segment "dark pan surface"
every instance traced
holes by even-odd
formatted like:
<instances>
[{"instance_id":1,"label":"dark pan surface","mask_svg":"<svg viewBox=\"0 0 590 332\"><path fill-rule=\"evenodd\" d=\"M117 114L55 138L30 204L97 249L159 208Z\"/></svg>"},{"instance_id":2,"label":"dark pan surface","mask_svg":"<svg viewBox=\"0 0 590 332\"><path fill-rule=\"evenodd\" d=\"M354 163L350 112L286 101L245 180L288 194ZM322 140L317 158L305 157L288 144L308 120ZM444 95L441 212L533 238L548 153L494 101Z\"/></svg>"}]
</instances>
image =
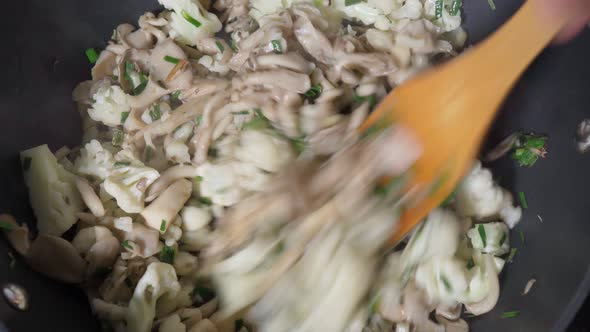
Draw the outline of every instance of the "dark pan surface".
<instances>
[{"instance_id":1,"label":"dark pan surface","mask_svg":"<svg viewBox=\"0 0 590 332\"><path fill-rule=\"evenodd\" d=\"M490 135L490 144L517 129L530 130L550 135L549 158L528 169L516 169L510 160L504 159L492 164L501 183L515 192L525 191L529 206L518 229L524 232L526 243L522 244L516 232L511 237L512 244L519 248L514 263L508 265L502 275L502 293L496 310L480 318L471 319L472 331L563 331L587 295L590 284L590 243L587 239L590 234L590 200L587 188L590 183L590 155L580 155L574 149L574 134L578 122L590 116L590 30L566 46L549 49L534 64L513 91L497 120ZM137 18L147 9L157 9L157 1L119 0L86 1L72 0L49 1L43 0L24 0L7 4L6 15L1 24L5 34L3 50L0 55L3 72L0 88L0 212L11 212L21 220L32 220L25 187L22 181L17 156L20 150L46 143L54 150L66 144L75 145L80 136L79 120L69 96L76 83L89 77L89 67L83 52L87 47L102 47L116 25L123 22L136 23ZM31 295L31 309L25 313L17 313L0 300L0 319L13 331L94 331L99 329L92 318L84 295L73 288L58 284L36 275L18 261L14 269L10 269L4 241L0 241L0 283L16 282L24 286ZM465 1L465 21L472 41L478 41L509 17L522 2L511 0L496 0L497 11L491 11L486 0ZM537 284L527 296L519 295L530 277L537 278ZM500 319L501 312L519 310L521 316L511 319Z\"/></svg>"}]
</instances>

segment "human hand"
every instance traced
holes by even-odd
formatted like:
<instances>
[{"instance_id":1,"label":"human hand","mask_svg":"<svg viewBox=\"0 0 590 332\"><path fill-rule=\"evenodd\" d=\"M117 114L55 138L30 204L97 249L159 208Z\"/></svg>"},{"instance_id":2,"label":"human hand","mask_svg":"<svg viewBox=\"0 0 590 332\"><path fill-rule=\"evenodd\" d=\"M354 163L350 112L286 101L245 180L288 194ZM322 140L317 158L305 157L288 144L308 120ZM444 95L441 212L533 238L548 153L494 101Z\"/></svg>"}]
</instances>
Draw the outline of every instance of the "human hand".
<instances>
[{"instance_id":1,"label":"human hand","mask_svg":"<svg viewBox=\"0 0 590 332\"><path fill-rule=\"evenodd\" d=\"M590 0L541 0L551 15L564 15L567 17L571 17L563 30L558 35L555 40L555 43L563 43L569 41L581 32L587 25L590 21Z\"/></svg>"}]
</instances>

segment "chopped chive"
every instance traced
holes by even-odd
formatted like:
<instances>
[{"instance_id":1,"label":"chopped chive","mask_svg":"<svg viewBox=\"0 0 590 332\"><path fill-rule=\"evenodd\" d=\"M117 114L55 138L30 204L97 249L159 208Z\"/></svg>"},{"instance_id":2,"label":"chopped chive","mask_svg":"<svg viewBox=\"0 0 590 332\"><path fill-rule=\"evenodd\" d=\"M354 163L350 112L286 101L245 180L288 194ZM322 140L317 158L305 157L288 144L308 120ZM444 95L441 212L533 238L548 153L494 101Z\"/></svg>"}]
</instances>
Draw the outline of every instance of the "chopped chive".
<instances>
[{"instance_id":1,"label":"chopped chive","mask_svg":"<svg viewBox=\"0 0 590 332\"><path fill-rule=\"evenodd\" d=\"M295 151L300 154L304 151L307 145L303 137L301 137L297 138L291 139L291 144Z\"/></svg>"},{"instance_id":2,"label":"chopped chive","mask_svg":"<svg viewBox=\"0 0 590 332\"><path fill-rule=\"evenodd\" d=\"M161 232L165 232L166 230L166 220L163 219L161 222L160 229Z\"/></svg>"},{"instance_id":3,"label":"chopped chive","mask_svg":"<svg viewBox=\"0 0 590 332\"><path fill-rule=\"evenodd\" d=\"M211 288L204 286L196 286L193 292L193 301L195 296L199 302L206 302L214 298L215 296L215 291Z\"/></svg>"},{"instance_id":4,"label":"chopped chive","mask_svg":"<svg viewBox=\"0 0 590 332\"><path fill-rule=\"evenodd\" d=\"M201 114L199 115L195 118L195 123L197 126L201 124L200 123L202 122L202 119L203 115Z\"/></svg>"},{"instance_id":5,"label":"chopped chive","mask_svg":"<svg viewBox=\"0 0 590 332\"><path fill-rule=\"evenodd\" d=\"M353 95L353 100L358 103L369 102L370 109L371 108L373 108L377 103L377 99L375 95L364 96L360 96L355 93Z\"/></svg>"},{"instance_id":6,"label":"chopped chive","mask_svg":"<svg viewBox=\"0 0 590 332\"><path fill-rule=\"evenodd\" d=\"M283 53L282 46L279 40L273 40L271 41L272 47L275 53Z\"/></svg>"},{"instance_id":7,"label":"chopped chive","mask_svg":"<svg viewBox=\"0 0 590 332\"><path fill-rule=\"evenodd\" d=\"M237 115L246 115L250 114L250 112L246 110L242 110L244 111L240 111L232 112L232 114Z\"/></svg>"},{"instance_id":8,"label":"chopped chive","mask_svg":"<svg viewBox=\"0 0 590 332\"><path fill-rule=\"evenodd\" d=\"M133 82L131 78L131 73L135 71L136 71L136 69L135 64L129 61L126 61L125 64L124 78L129 82L132 84Z\"/></svg>"},{"instance_id":9,"label":"chopped chive","mask_svg":"<svg viewBox=\"0 0 590 332\"><path fill-rule=\"evenodd\" d=\"M180 61L180 59L179 59L171 56L165 55L163 59L167 62L174 64L178 64Z\"/></svg>"},{"instance_id":10,"label":"chopped chive","mask_svg":"<svg viewBox=\"0 0 590 332\"><path fill-rule=\"evenodd\" d=\"M121 146L123 142L124 138L124 132L118 129L113 129L112 134L112 138L111 142L113 146Z\"/></svg>"},{"instance_id":11,"label":"chopped chive","mask_svg":"<svg viewBox=\"0 0 590 332\"><path fill-rule=\"evenodd\" d=\"M217 47L220 51L222 53L223 53L225 49L223 45L220 41L216 41L215 43Z\"/></svg>"},{"instance_id":12,"label":"chopped chive","mask_svg":"<svg viewBox=\"0 0 590 332\"><path fill-rule=\"evenodd\" d=\"M132 250L134 248L131 245L128 241L129 240L126 240L121 243L122 247Z\"/></svg>"},{"instance_id":13,"label":"chopped chive","mask_svg":"<svg viewBox=\"0 0 590 332\"><path fill-rule=\"evenodd\" d=\"M450 13L452 16L456 16L459 12L462 6L462 0L453 0L451 7L451 9Z\"/></svg>"},{"instance_id":14,"label":"chopped chive","mask_svg":"<svg viewBox=\"0 0 590 332\"><path fill-rule=\"evenodd\" d=\"M521 191L521 192L518 193L520 202L522 207L525 209L529 208L528 207L528 204L526 198L525 193Z\"/></svg>"},{"instance_id":15,"label":"chopped chive","mask_svg":"<svg viewBox=\"0 0 590 332\"><path fill-rule=\"evenodd\" d=\"M435 18L438 19L442 17L443 9L443 0L436 0L435 5Z\"/></svg>"},{"instance_id":16,"label":"chopped chive","mask_svg":"<svg viewBox=\"0 0 590 332\"><path fill-rule=\"evenodd\" d=\"M244 326L244 321L243 319L239 319L235 321L234 326L234 331L239 332Z\"/></svg>"},{"instance_id":17,"label":"chopped chive","mask_svg":"<svg viewBox=\"0 0 590 332\"><path fill-rule=\"evenodd\" d=\"M231 40L230 41L229 45L233 52L237 52L239 51L236 43L233 39Z\"/></svg>"},{"instance_id":18,"label":"chopped chive","mask_svg":"<svg viewBox=\"0 0 590 332\"><path fill-rule=\"evenodd\" d=\"M253 130L266 128L270 126L270 122L259 109L255 109L254 111L255 113L255 117L251 120L243 125L242 129L253 129Z\"/></svg>"},{"instance_id":19,"label":"chopped chive","mask_svg":"<svg viewBox=\"0 0 590 332\"><path fill-rule=\"evenodd\" d=\"M135 96L139 95L144 91L147 86L148 82L148 77L141 73L139 73L140 75L140 84L134 88L133 89L132 94Z\"/></svg>"},{"instance_id":20,"label":"chopped chive","mask_svg":"<svg viewBox=\"0 0 590 332\"><path fill-rule=\"evenodd\" d=\"M456 188L441 204L440 206L442 207L446 207L450 205L454 200L456 195Z\"/></svg>"},{"instance_id":21,"label":"chopped chive","mask_svg":"<svg viewBox=\"0 0 590 332\"><path fill-rule=\"evenodd\" d=\"M473 259L474 258L470 258L466 265L466 267L468 270L472 269L475 265L475 263Z\"/></svg>"},{"instance_id":22,"label":"chopped chive","mask_svg":"<svg viewBox=\"0 0 590 332\"><path fill-rule=\"evenodd\" d=\"M160 261L165 263L172 264L173 264L175 257L175 251L174 247L164 245L161 252L160 251L159 257Z\"/></svg>"},{"instance_id":23,"label":"chopped chive","mask_svg":"<svg viewBox=\"0 0 590 332\"><path fill-rule=\"evenodd\" d=\"M173 101L179 101L179 98L181 91L176 91L174 92L170 95L170 99Z\"/></svg>"},{"instance_id":24,"label":"chopped chive","mask_svg":"<svg viewBox=\"0 0 590 332\"><path fill-rule=\"evenodd\" d=\"M127 161L118 161L116 162L115 162L113 166L116 167L123 167L130 166L131 164L131 162Z\"/></svg>"},{"instance_id":25,"label":"chopped chive","mask_svg":"<svg viewBox=\"0 0 590 332\"><path fill-rule=\"evenodd\" d=\"M203 178L202 176L197 176L193 179L195 179L195 181L200 182L204 179Z\"/></svg>"},{"instance_id":26,"label":"chopped chive","mask_svg":"<svg viewBox=\"0 0 590 332\"><path fill-rule=\"evenodd\" d=\"M193 25L198 28L202 25L201 22L200 22L191 16L187 11L183 10L181 10L181 16L187 21Z\"/></svg>"},{"instance_id":27,"label":"chopped chive","mask_svg":"<svg viewBox=\"0 0 590 332\"><path fill-rule=\"evenodd\" d=\"M97 61L99 57L99 56L97 52L94 48L90 48L85 50L85 53L88 59L88 60L91 64L95 64Z\"/></svg>"},{"instance_id":28,"label":"chopped chive","mask_svg":"<svg viewBox=\"0 0 590 332\"><path fill-rule=\"evenodd\" d=\"M348 6L355 5L362 2L362 0L345 0L345 6Z\"/></svg>"},{"instance_id":29,"label":"chopped chive","mask_svg":"<svg viewBox=\"0 0 590 332\"><path fill-rule=\"evenodd\" d=\"M161 117L161 113L160 106L161 105L157 104L152 108L150 109L149 114L152 120L152 121L156 121L160 119Z\"/></svg>"},{"instance_id":30,"label":"chopped chive","mask_svg":"<svg viewBox=\"0 0 590 332\"><path fill-rule=\"evenodd\" d=\"M212 202L210 198L206 197L199 197L198 200L201 204L206 205L212 205Z\"/></svg>"},{"instance_id":31,"label":"chopped chive","mask_svg":"<svg viewBox=\"0 0 590 332\"><path fill-rule=\"evenodd\" d=\"M503 319L508 318L514 318L518 316L520 312L518 311L508 311L510 312L505 312L501 314L501 318Z\"/></svg>"},{"instance_id":32,"label":"chopped chive","mask_svg":"<svg viewBox=\"0 0 590 332\"><path fill-rule=\"evenodd\" d=\"M6 221L0 221L0 229L7 231L11 231L14 228L12 224Z\"/></svg>"},{"instance_id":33,"label":"chopped chive","mask_svg":"<svg viewBox=\"0 0 590 332\"><path fill-rule=\"evenodd\" d=\"M525 244L525 239L524 234L522 230L519 230L519 236L522 243Z\"/></svg>"},{"instance_id":34,"label":"chopped chive","mask_svg":"<svg viewBox=\"0 0 590 332\"><path fill-rule=\"evenodd\" d=\"M503 233L503 234L498 244L498 246L500 246L501 247L505 242L507 238L507 233Z\"/></svg>"},{"instance_id":35,"label":"chopped chive","mask_svg":"<svg viewBox=\"0 0 590 332\"><path fill-rule=\"evenodd\" d=\"M483 224L479 224L478 227L478 232L481 238L483 244L483 248L485 248L487 245L487 237L485 229Z\"/></svg>"},{"instance_id":36,"label":"chopped chive","mask_svg":"<svg viewBox=\"0 0 590 332\"><path fill-rule=\"evenodd\" d=\"M31 165L32 159L31 157L25 157L23 158L22 167L24 171L28 171L29 170Z\"/></svg>"},{"instance_id":37,"label":"chopped chive","mask_svg":"<svg viewBox=\"0 0 590 332\"><path fill-rule=\"evenodd\" d=\"M496 6L494 2L494 0L488 0L489 7L490 7L492 11L495 11L496 10Z\"/></svg>"},{"instance_id":38,"label":"chopped chive","mask_svg":"<svg viewBox=\"0 0 590 332\"><path fill-rule=\"evenodd\" d=\"M120 121L121 119L121 124L124 124L126 121L130 113L131 112L121 112Z\"/></svg>"},{"instance_id":39,"label":"chopped chive","mask_svg":"<svg viewBox=\"0 0 590 332\"><path fill-rule=\"evenodd\" d=\"M322 86L319 84L315 84L308 90L302 95L307 99L311 101L314 101L322 92Z\"/></svg>"},{"instance_id":40,"label":"chopped chive","mask_svg":"<svg viewBox=\"0 0 590 332\"><path fill-rule=\"evenodd\" d=\"M506 260L507 262L512 263L517 251L517 248L512 248L507 259Z\"/></svg>"},{"instance_id":41,"label":"chopped chive","mask_svg":"<svg viewBox=\"0 0 590 332\"><path fill-rule=\"evenodd\" d=\"M439 277L439 278L443 284L445 288L448 292L452 292L452 286L449 281L445 276L441 274Z\"/></svg>"}]
</instances>

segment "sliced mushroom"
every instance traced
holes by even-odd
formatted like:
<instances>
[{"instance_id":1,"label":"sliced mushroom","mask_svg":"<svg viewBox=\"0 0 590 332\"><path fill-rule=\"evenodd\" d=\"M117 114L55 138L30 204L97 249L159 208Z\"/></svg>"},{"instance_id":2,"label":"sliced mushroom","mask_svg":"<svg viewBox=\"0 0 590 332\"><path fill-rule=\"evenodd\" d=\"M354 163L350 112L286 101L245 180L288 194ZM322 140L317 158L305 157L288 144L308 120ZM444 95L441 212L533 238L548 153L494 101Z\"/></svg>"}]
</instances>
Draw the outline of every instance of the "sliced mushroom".
<instances>
[{"instance_id":1,"label":"sliced mushroom","mask_svg":"<svg viewBox=\"0 0 590 332\"><path fill-rule=\"evenodd\" d=\"M457 305L453 307L444 305L440 305L437 307L435 312L437 316L440 316L445 318L449 320L456 320L460 318L462 306L461 304L457 304Z\"/></svg>"},{"instance_id":2,"label":"sliced mushroom","mask_svg":"<svg viewBox=\"0 0 590 332\"><path fill-rule=\"evenodd\" d=\"M150 73L155 81L162 81L166 88L173 90L185 89L190 87L192 82L193 76L192 71L188 68L176 74L173 79L168 81L166 79L175 66L175 64L165 60L166 57L170 57L179 61L187 60L187 56L179 46L172 40L169 39L158 44L152 51L149 60Z\"/></svg>"},{"instance_id":3,"label":"sliced mushroom","mask_svg":"<svg viewBox=\"0 0 590 332\"><path fill-rule=\"evenodd\" d=\"M0 221L8 224L11 229L9 230L3 229L3 233L15 251L24 256L28 251L30 247L31 243L28 226L26 224L18 225L14 217L5 213L0 216Z\"/></svg>"},{"instance_id":4,"label":"sliced mushroom","mask_svg":"<svg viewBox=\"0 0 590 332\"><path fill-rule=\"evenodd\" d=\"M284 69L275 69L277 70L260 71L249 73L242 75L238 78L235 78L236 88L249 87L253 85L260 85L266 87L277 87L289 91L293 91L299 93L304 93L310 89L311 85L309 76L307 75Z\"/></svg>"},{"instance_id":5,"label":"sliced mushroom","mask_svg":"<svg viewBox=\"0 0 590 332\"><path fill-rule=\"evenodd\" d=\"M80 255L72 244L64 239L55 236L44 234L40 234L33 242L26 256L26 260L34 270L51 278L67 283L79 283L83 281L87 265L85 261Z\"/></svg>"},{"instance_id":6,"label":"sliced mushroom","mask_svg":"<svg viewBox=\"0 0 590 332\"><path fill-rule=\"evenodd\" d=\"M170 91L162 87L150 76L148 79L148 83L142 93L136 96L127 96L127 101L130 107L133 108L144 109L163 96L171 92Z\"/></svg>"},{"instance_id":7,"label":"sliced mushroom","mask_svg":"<svg viewBox=\"0 0 590 332\"><path fill-rule=\"evenodd\" d=\"M159 244L159 232L153 229L140 224L134 224L132 232L125 233L125 240L130 241L136 245L132 247L132 251L144 258L152 256L157 253L160 249Z\"/></svg>"},{"instance_id":8,"label":"sliced mushroom","mask_svg":"<svg viewBox=\"0 0 590 332\"><path fill-rule=\"evenodd\" d=\"M306 74L310 74L314 68L314 64L309 62L302 57L299 53L291 52L284 54L267 54L258 56L256 60L258 67L262 69L270 69L283 68Z\"/></svg>"},{"instance_id":9,"label":"sliced mushroom","mask_svg":"<svg viewBox=\"0 0 590 332\"><path fill-rule=\"evenodd\" d=\"M160 176L148 189L145 201L149 202L153 201L157 196L174 182L180 179L185 178L194 178L197 174L196 167L188 165L176 165L165 170Z\"/></svg>"},{"instance_id":10,"label":"sliced mushroom","mask_svg":"<svg viewBox=\"0 0 590 332\"><path fill-rule=\"evenodd\" d=\"M316 60L325 64L332 64L334 57L334 52L330 41L323 32L319 31L313 24L309 17L308 11L300 10L293 10L297 18L294 23L294 35L305 50Z\"/></svg>"},{"instance_id":11,"label":"sliced mushroom","mask_svg":"<svg viewBox=\"0 0 590 332\"><path fill-rule=\"evenodd\" d=\"M96 217L102 217L106 214L102 202L94 190L86 180L77 176L76 181L76 186L81 195L82 199L85 204Z\"/></svg>"},{"instance_id":12,"label":"sliced mushroom","mask_svg":"<svg viewBox=\"0 0 590 332\"><path fill-rule=\"evenodd\" d=\"M466 310L475 315L480 315L488 312L492 310L496 304L498 300L499 296L499 282L495 263L493 257L495 256L488 254L483 254L482 259L485 277L485 279L488 284L489 289L488 294L484 299L478 302L465 304Z\"/></svg>"},{"instance_id":13,"label":"sliced mushroom","mask_svg":"<svg viewBox=\"0 0 590 332\"><path fill-rule=\"evenodd\" d=\"M117 67L116 58L116 54L107 50L103 50L100 55L97 61L93 67L91 72L93 81L95 81L112 76L115 68Z\"/></svg>"},{"instance_id":14,"label":"sliced mushroom","mask_svg":"<svg viewBox=\"0 0 590 332\"><path fill-rule=\"evenodd\" d=\"M140 213L144 217L146 224L153 228L164 233L190 197L192 192L192 182L186 179L179 179L170 185L162 194Z\"/></svg>"}]
</instances>

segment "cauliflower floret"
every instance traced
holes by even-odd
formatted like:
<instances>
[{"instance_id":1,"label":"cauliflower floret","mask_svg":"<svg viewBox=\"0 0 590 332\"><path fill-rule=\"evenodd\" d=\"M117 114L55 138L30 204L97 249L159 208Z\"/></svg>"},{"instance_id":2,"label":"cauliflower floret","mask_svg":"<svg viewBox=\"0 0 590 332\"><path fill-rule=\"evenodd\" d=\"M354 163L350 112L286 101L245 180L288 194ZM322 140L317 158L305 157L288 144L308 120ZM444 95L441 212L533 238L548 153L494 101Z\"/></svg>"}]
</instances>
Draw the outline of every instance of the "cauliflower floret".
<instances>
[{"instance_id":1,"label":"cauliflower floret","mask_svg":"<svg viewBox=\"0 0 590 332\"><path fill-rule=\"evenodd\" d=\"M103 180L109 175L112 169L114 162L113 156L111 152L103 147L100 142L96 140L92 140L83 147L80 151L80 156L75 163L74 170L79 174L96 177Z\"/></svg>"},{"instance_id":2,"label":"cauliflower floret","mask_svg":"<svg viewBox=\"0 0 590 332\"><path fill-rule=\"evenodd\" d=\"M494 217L501 217L512 228L520 219L521 215L521 211L520 207L513 207L511 194L494 183L491 172L487 169L481 167L481 163L477 162L473 169L458 188L456 198L456 207L459 214L469 217L474 217L480 219L488 219Z\"/></svg>"},{"instance_id":3,"label":"cauliflower floret","mask_svg":"<svg viewBox=\"0 0 590 332\"><path fill-rule=\"evenodd\" d=\"M21 161L23 168L24 179L29 191L30 202L37 219L37 225L40 232L60 236L72 226L78 219L77 214L83 211L83 204L79 193L75 185L75 176L62 167L46 144L21 152Z\"/></svg>"},{"instance_id":4,"label":"cauliflower floret","mask_svg":"<svg viewBox=\"0 0 590 332\"><path fill-rule=\"evenodd\" d=\"M469 238L474 249L478 249L485 253L489 253L498 256L508 253L509 249L510 249L508 235L508 228L503 222L491 222L493 223L477 224L466 233Z\"/></svg>"},{"instance_id":5,"label":"cauliflower floret","mask_svg":"<svg viewBox=\"0 0 590 332\"><path fill-rule=\"evenodd\" d=\"M238 178L234 171L233 166L231 162L223 162L225 163L215 164L206 163L197 167L197 174L202 177L202 181L200 183L200 190L201 196L210 198L213 203L225 206L230 206L236 204L241 198L244 193L243 189L238 186Z\"/></svg>"},{"instance_id":6,"label":"cauliflower floret","mask_svg":"<svg viewBox=\"0 0 590 332\"><path fill-rule=\"evenodd\" d=\"M121 115L130 111L130 106L128 105L127 96L123 90L119 86L107 85L99 88L93 96L94 102L88 112L89 115L94 121L101 122L106 125L113 127L121 124L125 116Z\"/></svg>"},{"instance_id":7,"label":"cauliflower floret","mask_svg":"<svg viewBox=\"0 0 590 332\"><path fill-rule=\"evenodd\" d=\"M181 212L182 220L182 227L184 231L195 231L200 229L206 226L211 222L212 218L211 212L207 208L201 207L189 206L185 206Z\"/></svg>"},{"instance_id":8,"label":"cauliflower floret","mask_svg":"<svg viewBox=\"0 0 590 332\"><path fill-rule=\"evenodd\" d=\"M268 172L277 172L287 163L294 158L294 154L288 142L269 133L264 131L254 130L243 130L240 136L239 146L235 150L235 157L241 161L252 164L261 169Z\"/></svg>"},{"instance_id":9,"label":"cauliflower floret","mask_svg":"<svg viewBox=\"0 0 590 332\"><path fill-rule=\"evenodd\" d=\"M129 303L127 315L127 328L129 332L147 332L151 331L153 321L156 315L156 303L161 296L175 297L179 292L181 288L174 269L171 265L159 262L155 262L150 264L135 288L133 296Z\"/></svg>"},{"instance_id":10,"label":"cauliflower floret","mask_svg":"<svg viewBox=\"0 0 590 332\"><path fill-rule=\"evenodd\" d=\"M165 8L173 11L170 18L170 28L171 26L170 36L175 39L188 45L196 46L198 40L212 36L217 32L221 30L222 25L216 15L209 12L203 7L199 1L193 0L158 0Z\"/></svg>"},{"instance_id":11,"label":"cauliflower floret","mask_svg":"<svg viewBox=\"0 0 590 332\"><path fill-rule=\"evenodd\" d=\"M159 173L154 169L147 167L137 159L130 161L119 161L115 163L111 173L104 182L105 191L116 199L118 206L124 211L128 213L138 213L142 211L144 207L144 198L145 190L159 177Z\"/></svg>"}]
</instances>

